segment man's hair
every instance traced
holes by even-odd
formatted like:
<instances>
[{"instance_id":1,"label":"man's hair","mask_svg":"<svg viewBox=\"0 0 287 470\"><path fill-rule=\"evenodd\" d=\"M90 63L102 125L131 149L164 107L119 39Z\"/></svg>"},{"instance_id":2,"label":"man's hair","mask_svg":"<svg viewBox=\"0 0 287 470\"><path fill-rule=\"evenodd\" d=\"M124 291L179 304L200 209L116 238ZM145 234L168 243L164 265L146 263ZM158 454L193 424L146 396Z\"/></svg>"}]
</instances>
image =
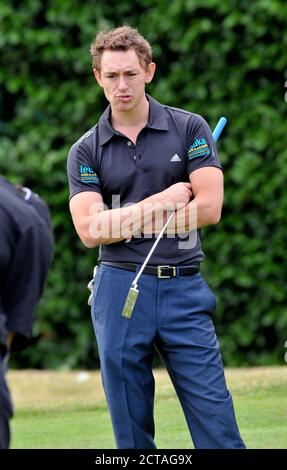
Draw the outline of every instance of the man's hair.
<instances>
[{"instance_id":1,"label":"man's hair","mask_svg":"<svg viewBox=\"0 0 287 470\"><path fill-rule=\"evenodd\" d=\"M93 67L99 72L101 68L101 61L102 55L105 50L118 51L126 51L130 49L134 49L138 57L140 64L145 70L152 61L152 50L150 45L146 39L139 33L137 29L129 26L123 26L109 31L102 31L97 34L95 39L91 45L90 51L91 53Z\"/></svg>"}]
</instances>

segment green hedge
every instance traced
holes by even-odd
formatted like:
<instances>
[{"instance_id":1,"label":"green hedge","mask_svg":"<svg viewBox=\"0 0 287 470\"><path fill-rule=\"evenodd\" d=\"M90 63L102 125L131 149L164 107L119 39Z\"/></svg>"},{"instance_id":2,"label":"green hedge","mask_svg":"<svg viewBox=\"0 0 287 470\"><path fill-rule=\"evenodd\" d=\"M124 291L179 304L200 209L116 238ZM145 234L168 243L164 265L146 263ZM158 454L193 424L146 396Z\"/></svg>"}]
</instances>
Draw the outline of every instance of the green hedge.
<instances>
[{"instance_id":1,"label":"green hedge","mask_svg":"<svg viewBox=\"0 0 287 470\"><path fill-rule=\"evenodd\" d=\"M229 122L218 148L225 171L225 201L222 222L217 226L204 230L203 242L207 258L202 268L210 284L217 292L218 306L215 320L225 362L230 365L282 363L284 359L284 344L287 337L287 313L285 283L285 262L287 251L285 223L287 206L286 181L287 173L285 84L286 80L287 20L287 3L283 0L207 0L203 1L187 0L163 1L139 0L109 1L101 0L85 2L78 0L29 0L22 2L14 0L0 3L0 44L1 52L0 85L1 108L0 113L0 172L13 180L30 186L47 200L52 211L56 246L55 256L44 297L37 311L32 347L24 353L14 356L13 365L25 367L94 367L98 365L97 351L86 301L88 293L86 287L97 259L97 250L86 250L77 238L69 215L66 170L66 157L71 144L96 122L106 105L101 91L92 78L89 47L97 31L126 23L138 27L153 45L157 69L155 81L147 90L162 102L202 114L213 128L220 115L227 115Z\"/></svg>"}]
</instances>

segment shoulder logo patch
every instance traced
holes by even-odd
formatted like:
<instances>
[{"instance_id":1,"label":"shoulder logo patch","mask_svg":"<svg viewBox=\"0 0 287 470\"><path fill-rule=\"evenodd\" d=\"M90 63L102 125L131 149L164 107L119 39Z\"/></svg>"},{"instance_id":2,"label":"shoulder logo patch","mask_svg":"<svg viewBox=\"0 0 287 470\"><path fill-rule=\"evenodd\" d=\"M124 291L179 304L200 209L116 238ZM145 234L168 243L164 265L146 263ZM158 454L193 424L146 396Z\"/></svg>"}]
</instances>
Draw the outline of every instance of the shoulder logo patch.
<instances>
[{"instance_id":1,"label":"shoulder logo patch","mask_svg":"<svg viewBox=\"0 0 287 470\"><path fill-rule=\"evenodd\" d=\"M100 184L99 179L97 175L93 170L92 168L88 166L80 165L80 169L79 167L80 173L80 178L81 182L86 183L93 183Z\"/></svg>"},{"instance_id":2,"label":"shoulder logo patch","mask_svg":"<svg viewBox=\"0 0 287 470\"><path fill-rule=\"evenodd\" d=\"M198 138L194 140L194 142L189 146L188 151L188 159L190 160L197 157L200 157L209 155L211 151L209 146L204 138Z\"/></svg>"},{"instance_id":3,"label":"shoulder logo patch","mask_svg":"<svg viewBox=\"0 0 287 470\"><path fill-rule=\"evenodd\" d=\"M176 154L174 155L173 156L170 160L171 162L180 161L181 161L181 158Z\"/></svg>"}]
</instances>

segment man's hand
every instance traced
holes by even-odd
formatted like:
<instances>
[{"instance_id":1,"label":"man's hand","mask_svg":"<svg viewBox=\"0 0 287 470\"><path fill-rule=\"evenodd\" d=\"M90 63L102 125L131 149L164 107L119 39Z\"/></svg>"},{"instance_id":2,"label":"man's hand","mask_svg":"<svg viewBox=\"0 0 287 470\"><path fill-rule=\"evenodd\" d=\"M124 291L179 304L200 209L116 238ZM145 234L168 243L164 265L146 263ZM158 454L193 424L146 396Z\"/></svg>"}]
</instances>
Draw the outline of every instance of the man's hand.
<instances>
[{"instance_id":1,"label":"man's hand","mask_svg":"<svg viewBox=\"0 0 287 470\"><path fill-rule=\"evenodd\" d=\"M163 206L164 204L163 210L177 210L182 208L189 203L192 197L191 184L187 182L180 182L172 185L161 193L163 197Z\"/></svg>"},{"instance_id":2,"label":"man's hand","mask_svg":"<svg viewBox=\"0 0 287 470\"><path fill-rule=\"evenodd\" d=\"M192 197L191 184L184 182L181 182L174 184L165 190L160 193L163 198L162 206L162 210L154 214L152 220L145 224L142 228L142 232L145 234L158 234L162 229L170 214L173 212L178 213L175 211L181 210L188 205ZM170 226L173 227L171 233L175 233L175 221L171 221Z\"/></svg>"}]
</instances>

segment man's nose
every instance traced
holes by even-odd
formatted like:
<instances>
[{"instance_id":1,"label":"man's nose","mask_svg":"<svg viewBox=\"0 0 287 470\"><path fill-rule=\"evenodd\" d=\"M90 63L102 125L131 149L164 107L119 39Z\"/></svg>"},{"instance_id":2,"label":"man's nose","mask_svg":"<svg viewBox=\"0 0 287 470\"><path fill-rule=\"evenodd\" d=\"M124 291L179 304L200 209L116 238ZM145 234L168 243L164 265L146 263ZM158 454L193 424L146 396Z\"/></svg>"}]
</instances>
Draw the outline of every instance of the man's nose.
<instances>
[{"instance_id":1,"label":"man's nose","mask_svg":"<svg viewBox=\"0 0 287 470\"><path fill-rule=\"evenodd\" d=\"M127 88L126 77L125 79L124 75L120 76L122 75L119 76L118 88L121 90L123 90Z\"/></svg>"}]
</instances>

